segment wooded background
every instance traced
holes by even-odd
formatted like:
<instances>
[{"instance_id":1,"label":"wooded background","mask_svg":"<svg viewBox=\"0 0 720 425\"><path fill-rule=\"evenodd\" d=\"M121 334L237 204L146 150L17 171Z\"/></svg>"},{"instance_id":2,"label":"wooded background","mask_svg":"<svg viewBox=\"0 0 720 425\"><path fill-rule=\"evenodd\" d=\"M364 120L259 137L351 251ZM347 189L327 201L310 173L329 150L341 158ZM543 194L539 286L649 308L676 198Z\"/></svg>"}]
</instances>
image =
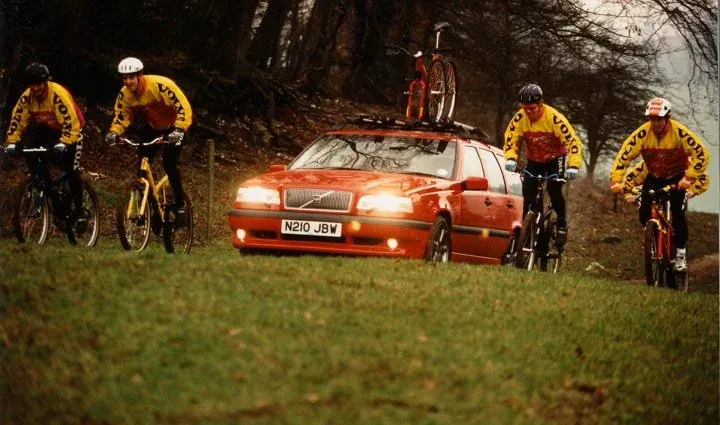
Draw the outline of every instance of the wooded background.
<instances>
[{"instance_id":1,"label":"wooded background","mask_svg":"<svg viewBox=\"0 0 720 425\"><path fill-rule=\"evenodd\" d=\"M125 0L119 3L88 0L4 0L0 5L0 123L4 132L10 110L23 87L22 71L29 62L42 61L48 65L56 80L70 89L91 115L98 111L107 113L121 85L115 71L118 61L126 56L137 56L145 62L147 72L171 76L186 91L201 122L219 115L233 117L253 115L271 118L276 109L315 95L348 98L359 102L397 105L399 115L402 95L411 66L407 57L388 56L385 46L391 44L417 49L412 40L431 46L429 28L437 21L448 21L453 27L443 35L442 45L453 49L452 57L458 68L459 92L456 120L485 128L498 145L508 119L517 110L517 91L526 81L541 84L548 102L562 111L581 132L586 149L584 154L588 175L592 175L601 157L613 155L626 135L640 123L646 100L663 93L663 82L657 66L658 59L666 50L664 35L673 29L681 34L689 51L693 73L687 89L717 99L717 5L709 0L553 1L525 0L415 0Z\"/></svg>"}]
</instances>

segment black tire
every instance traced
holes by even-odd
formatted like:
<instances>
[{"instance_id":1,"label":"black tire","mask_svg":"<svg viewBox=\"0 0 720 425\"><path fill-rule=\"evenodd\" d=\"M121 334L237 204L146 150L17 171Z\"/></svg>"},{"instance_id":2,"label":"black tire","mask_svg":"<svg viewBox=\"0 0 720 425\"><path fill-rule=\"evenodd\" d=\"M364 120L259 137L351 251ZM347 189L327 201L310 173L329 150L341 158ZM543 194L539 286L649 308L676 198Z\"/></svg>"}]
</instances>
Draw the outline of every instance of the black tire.
<instances>
[{"instance_id":1,"label":"black tire","mask_svg":"<svg viewBox=\"0 0 720 425\"><path fill-rule=\"evenodd\" d=\"M69 222L68 238L73 245L77 244L83 246L92 247L96 245L99 233L99 217L100 211L98 198L96 192L89 182L83 179L82 181L83 199L83 207L85 216L87 220L87 225L84 229L78 228L76 221ZM74 211L74 204L71 210Z\"/></svg>"},{"instance_id":2,"label":"black tire","mask_svg":"<svg viewBox=\"0 0 720 425\"><path fill-rule=\"evenodd\" d=\"M548 265L550 262L550 256L554 241L555 221L555 217L551 217L543 222L543 227L538 237L536 248L539 270L544 271L548 271Z\"/></svg>"},{"instance_id":3,"label":"black tire","mask_svg":"<svg viewBox=\"0 0 720 425\"><path fill-rule=\"evenodd\" d=\"M163 224L163 239L165 248L168 253L189 253L192 247L194 234L194 224L192 207L189 198L186 193L182 193L186 209L186 217L184 225L177 225L175 217L175 213L170 207L166 207L165 216L165 220ZM172 195L169 195L168 199L172 199Z\"/></svg>"},{"instance_id":4,"label":"black tire","mask_svg":"<svg viewBox=\"0 0 720 425\"><path fill-rule=\"evenodd\" d=\"M27 241L42 244L47 240L50 226L50 216L47 199L44 195L41 196L32 178L28 178L19 186L14 196L13 207L13 230L18 242L23 243Z\"/></svg>"},{"instance_id":5,"label":"black tire","mask_svg":"<svg viewBox=\"0 0 720 425\"><path fill-rule=\"evenodd\" d=\"M519 243L519 238L520 236L519 231L514 231L509 241L508 246L506 250L501 259L501 265L511 267L515 267L515 260L517 253L517 247Z\"/></svg>"},{"instance_id":6,"label":"black tire","mask_svg":"<svg viewBox=\"0 0 720 425\"><path fill-rule=\"evenodd\" d=\"M445 80L445 97L443 113L441 119L445 121L452 122L454 119L454 115L456 102L458 82L457 81L456 66L451 62L446 60L444 68Z\"/></svg>"},{"instance_id":7,"label":"black tire","mask_svg":"<svg viewBox=\"0 0 720 425\"><path fill-rule=\"evenodd\" d=\"M536 213L532 211L529 211L523 220L523 224L519 239L517 254L515 260L515 266L522 269L531 270L534 266L536 260L535 241L535 236L536 226L535 221L536 217Z\"/></svg>"},{"instance_id":8,"label":"black tire","mask_svg":"<svg viewBox=\"0 0 720 425\"><path fill-rule=\"evenodd\" d=\"M448 223L446 219L440 216L437 216L431 228L427 246L425 253L425 260L428 261L445 263L450 261L452 256L451 231Z\"/></svg>"},{"instance_id":9,"label":"black tire","mask_svg":"<svg viewBox=\"0 0 720 425\"><path fill-rule=\"evenodd\" d=\"M659 230L657 224L653 222L648 222L645 227L644 254L645 272L646 282L648 286L663 286L665 282L665 268L662 260L657 259L657 235Z\"/></svg>"},{"instance_id":10,"label":"black tire","mask_svg":"<svg viewBox=\"0 0 720 425\"><path fill-rule=\"evenodd\" d=\"M426 113L428 121L436 123L442 121L446 90L444 68L442 62L438 61L433 61L431 66L430 73L428 80L428 85L426 88Z\"/></svg>"},{"instance_id":11,"label":"black tire","mask_svg":"<svg viewBox=\"0 0 720 425\"><path fill-rule=\"evenodd\" d=\"M150 235L150 208L149 210L150 199L146 201L144 208L140 209L144 190L142 185L137 182L133 182L128 188L124 195L119 201L116 207L116 226L121 246L126 250L142 251L147 245Z\"/></svg>"}]
</instances>

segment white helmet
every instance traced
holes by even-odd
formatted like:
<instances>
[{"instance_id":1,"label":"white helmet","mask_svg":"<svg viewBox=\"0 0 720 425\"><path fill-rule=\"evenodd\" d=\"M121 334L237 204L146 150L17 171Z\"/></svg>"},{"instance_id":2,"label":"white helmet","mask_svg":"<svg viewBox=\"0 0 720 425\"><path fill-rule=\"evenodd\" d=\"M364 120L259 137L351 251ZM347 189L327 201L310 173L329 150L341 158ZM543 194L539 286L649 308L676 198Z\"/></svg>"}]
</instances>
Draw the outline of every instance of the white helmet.
<instances>
[{"instance_id":1,"label":"white helmet","mask_svg":"<svg viewBox=\"0 0 720 425\"><path fill-rule=\"evenodd\" d=\"M143 63L138 59L134 57L127 57L121 61L118 65L118 74L133 74L137 73L142 72L143 68Z\"/></svg>"},{"instance_id":2,"label":"white helmet","mask_svg":"<svg viewBox=\"0 0 720 425\"><path fill-rule=\"evenodd\" d=\"M669 101L665 99L657 97L650 100L647 105L645 112L645 117L662 117L669 118L671 114L672 107Z\"/></svg>"}]
</instances>

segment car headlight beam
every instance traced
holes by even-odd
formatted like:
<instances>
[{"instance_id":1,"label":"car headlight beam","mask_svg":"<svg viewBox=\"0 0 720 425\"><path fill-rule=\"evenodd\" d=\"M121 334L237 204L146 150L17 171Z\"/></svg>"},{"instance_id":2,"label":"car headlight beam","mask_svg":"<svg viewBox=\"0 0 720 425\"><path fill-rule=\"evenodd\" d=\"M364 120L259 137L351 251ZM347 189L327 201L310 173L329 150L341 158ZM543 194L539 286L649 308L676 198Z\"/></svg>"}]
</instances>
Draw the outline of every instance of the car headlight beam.
<instances>
[{"instance_id":1,"label":"car headlight beam","mask_svg":"<svg viewBox=\"0 0 720 425\"><path fill-rule=\"evenodd\" d=\"M371 212L389 212L393 213L397 212L408 213L412 213L413 209L412 198L385 194L374 194L372 195L365 195L360 198L357 205L357 209Z\"/></svg>"},{"instance_id":2,"label":"car headlight beam","mask_svg":"<svg viewBox=\"0 0 720 425\"><path fill-rule=\"evenodd\" d=\"M268 205L280 205L280 196L278 190L259 187L242 187L237 190L236 202L251 203L258 203Z\"/></svg>"}]
</instances>

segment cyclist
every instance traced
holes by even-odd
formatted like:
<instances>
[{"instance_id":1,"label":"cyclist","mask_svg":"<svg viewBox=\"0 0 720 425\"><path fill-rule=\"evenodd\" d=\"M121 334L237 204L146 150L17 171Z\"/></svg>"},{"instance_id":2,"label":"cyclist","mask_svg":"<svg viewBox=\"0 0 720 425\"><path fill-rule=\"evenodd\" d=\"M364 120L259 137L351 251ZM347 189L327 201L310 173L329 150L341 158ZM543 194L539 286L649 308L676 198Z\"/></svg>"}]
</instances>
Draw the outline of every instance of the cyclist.
<instances>
[{"instance_id":1,"label":"cyclist","mask_svg":"<svg viewBox=\"0 0 720 425\"><path fill-rule=\"evenodd\" d=\"M648 169L645 165L645 161L640 161L626 174L623 180L623 190L626 194L626 200L629 204L636 200L636 196L634 196L630 193L635 187L643 184L648 174ZM709 188L709 177L704 173L699 175L693 184L687 190L687 198L690 199L703 193Z\"/></svg>"},{"instance_id":2,"label":"cyclist","mask_svg":"<svg viewBox=\"0 0 720 425\"><path fill-rule=\"evenodd\" d=\"M582 145L573 128L562 114L552 107L544 103L542 90L537 84L526 84L519 92L519 100L521 108L510 121L504 135L504 148L505 168L512 172L516 171L520 141L525 140L527 163L525 168L530 174L547 176L556 174L558 179L547 181L547 190L557 217L556 245L562 246L566 243L568 227L566 212L566 204L562 189L564 182L563 177L568 180L576 178L582 158ZM537 193L537 186L532 179L523 179L522 189L523 197L523 218L526 214ZM567 170L565 163L567 155Z\"/></svg>"},{"instance_id":3,"label":"cyclist","mask_svg":"<svg viewBox=\"0 0 720 425\"><path fill-rule=\"evenodd\" d=\"M648 169L648 175L643 185L639 215L640 222L644 226L650 216L650 197L645 194L650 190L658 190L670 184L677 184L678 190L670 192L672 223L675 233L676 252L674 264L675 271L685 271L687 267L686 256L686 248L688 233L687 223L683 207L686 192L706 171L709 160L709 154L702 141L685 126L672 118L672 107L669 101L660 97L649 100L644 114L648 121L635 130L623 143L611 168L610 176L611 190L617 194L623 191L622 179L631 161L641 155Z\"/></svg>"},{"instance_id":4,"label":"cyclist","mask_svg":"<svg viewBox=\"0 0 720 425\"><path fill-rule=\"evenodd\" d=\"M143 156L147 157L151 163L160 148L164 146L162 157L164 168L175 197L173 206L178 224L184 223L186 211L182 195L183 191L180 174L177 166L181 150L182 142L192 122L192 110L187 98L174 81L164 76L143 74L144 64L138 58L128 57L118 63L118 70L124 85L117 96L113 121L105 140L111 143L116 143L119 136L126 132L131 124L139 136L147 141L164 135L171 144L163 145L140 146L138 160L138 170Z\"/></svg>"},{"instance_id":5,"label":"cyclist","mask_svg":"<svg viewBox=\"0 0 720 425\"><path fill-rule=\"evenodd\" d=\"M83 114L70 93L65 87L52 81L48 66L35 62L25 68L25 80L28 88L22 93L13 110L7 135L5 152L10 156L18 155L18 145L22 138L31 147L44 147L52 150L50 158L68 177L74 208L71 212L78 233L87 227L88 212L83 209L82 190L82 182L78 172L83 140L82 129L85 123ZM29 168L33 169L41 158L40 154L28 154L25 159ZM43 169L44 177L49 180L48 169Z\"/></svg>"}]
</instances>

